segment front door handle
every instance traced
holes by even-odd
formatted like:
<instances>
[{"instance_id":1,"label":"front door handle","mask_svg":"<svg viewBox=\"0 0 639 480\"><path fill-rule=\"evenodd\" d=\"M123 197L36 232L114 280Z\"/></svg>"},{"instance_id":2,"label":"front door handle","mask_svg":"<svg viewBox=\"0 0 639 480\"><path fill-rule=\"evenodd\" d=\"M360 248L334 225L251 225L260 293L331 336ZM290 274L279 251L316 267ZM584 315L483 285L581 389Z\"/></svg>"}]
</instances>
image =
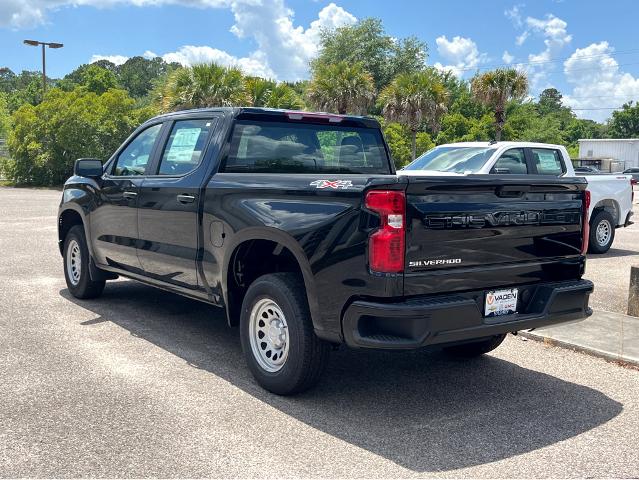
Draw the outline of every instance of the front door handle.
<instances>
[{"instance_id":1,"label":"front door handle","mask_svg":"<svg viewBox=\"0 0 639 480\"><path fill-rule=\"evenodd\" d=\"M192 203L196 200L194 195L184 194L178 194L177 197L178 202L182 203L183 204Z\"/></svg>"},{"instance_id":2,"label":"front door handle","mask_svg":"<svg viewBox=\"0 0 639 480\"><path fill-rule=\"evenodd\" d=\"M137 192L128 191L124 191L123 194L124 199L133 200L137 198Z\"/></svg>"}]
</instances>

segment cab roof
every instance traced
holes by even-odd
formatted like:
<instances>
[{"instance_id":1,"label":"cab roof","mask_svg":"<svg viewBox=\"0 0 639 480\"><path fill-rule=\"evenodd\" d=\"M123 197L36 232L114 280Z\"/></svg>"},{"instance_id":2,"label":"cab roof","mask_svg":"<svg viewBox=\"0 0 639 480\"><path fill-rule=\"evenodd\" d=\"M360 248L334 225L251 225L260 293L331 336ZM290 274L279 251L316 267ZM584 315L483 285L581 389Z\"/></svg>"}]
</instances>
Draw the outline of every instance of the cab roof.
<instances>
[{"instance_id":1,"label":"cab roof","mask_svg":"<svg viewBox=\"0 0 639 480\"><path fill-rule=\"evenodd\" d=\"M184 116L195 115L210 112L227 112L232 114L236 117L240 116L253 117L259 116L276 117L280 117L287 120L326 121L337 125L343 122L354 123L358 123L370 128L381 128L380 124L375 118L366 116L347 115L343 115L325 112L316 112L296 110L255 107L209 107L203 108L183 110L159 115L149 120L168 119L175 116Z\"/></svg>"}]
</instances>

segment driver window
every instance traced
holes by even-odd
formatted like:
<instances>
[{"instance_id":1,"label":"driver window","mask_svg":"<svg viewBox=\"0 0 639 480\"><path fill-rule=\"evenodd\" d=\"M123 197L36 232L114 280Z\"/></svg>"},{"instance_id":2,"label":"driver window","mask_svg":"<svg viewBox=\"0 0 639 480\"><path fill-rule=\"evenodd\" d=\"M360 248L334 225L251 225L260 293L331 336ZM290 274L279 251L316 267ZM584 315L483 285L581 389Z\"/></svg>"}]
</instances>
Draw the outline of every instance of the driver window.
<instances>
[{"instance_id":1,"label":"driver window","mask_svg":"<svg viewBox=\"0 0 639 480\"><path fill-rule=\"evenodd\" d=\"M144 175L156 140L161 129L161 123L150 127L139 133L125 148L118 156L112 175L117 176L133 176Z\"/></svg>"},{"instance_id":2,"label":"driver window","mask_svg":"<svg viewBox=\"0 0 639 480\"><path fill-rule=\"evenodd\" d=\"M527 174L528 170L523 149L519 148L510 149L503 153L496 162L491 172L494 174Z\"/></svg>"}]
</instances>

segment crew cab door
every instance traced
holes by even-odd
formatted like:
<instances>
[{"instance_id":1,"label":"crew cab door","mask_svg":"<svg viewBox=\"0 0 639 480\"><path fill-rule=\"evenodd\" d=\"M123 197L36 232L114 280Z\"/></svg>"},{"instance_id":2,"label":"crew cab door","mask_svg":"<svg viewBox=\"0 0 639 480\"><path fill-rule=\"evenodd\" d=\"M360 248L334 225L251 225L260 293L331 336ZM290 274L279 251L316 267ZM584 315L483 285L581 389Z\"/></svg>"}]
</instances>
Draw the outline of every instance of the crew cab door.
<instances>
[{"instance_id":1,"label":"crew cab door","mask_svg":"<svg viewBox=\"0 0 639 480\"><path fill-rule=\"evenodd\" d=\"M167 123L156 159L151 167L151 172L139 188L138 203L139 246L138 255L146 276L189 290L198 290L197 259L199 241L198 237L199 229L198 216L201 188L210 162L204 161L210 136L215 128L217 118L209 115L204 117L179 117Z\"/></svg>"},{"instance_id":2,"label":"crew cab door","mask_svg":"<svg viewBox=\"0 0 639 480\"><path fill-rule=\"evenodd\" d=\"M133 137L117 154L115 160L102 178L98 204L90 217L92 239L96 262L129 271L139 273L142 268L137 256L138 225L137 212L139 190L154 154L160 135L162 123L157 123L146 128Z\"/></svg>"}]
</instances>

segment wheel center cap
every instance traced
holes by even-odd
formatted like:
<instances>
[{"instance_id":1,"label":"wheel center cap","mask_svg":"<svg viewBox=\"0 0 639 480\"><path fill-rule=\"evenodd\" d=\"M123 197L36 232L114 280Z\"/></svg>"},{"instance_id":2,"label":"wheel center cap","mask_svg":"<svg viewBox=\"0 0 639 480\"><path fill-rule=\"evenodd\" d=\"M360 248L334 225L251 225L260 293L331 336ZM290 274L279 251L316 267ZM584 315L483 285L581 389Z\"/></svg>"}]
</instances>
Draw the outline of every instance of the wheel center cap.
<instances>
[{"instance_id":1,"label":"wheel center cap","mask_svg":"<svg viewBox=\"0 0 639 480\"><path fill-rule=\"evenodd\" d=\"M283 343L283 330L278 324L274 322L269 327L267 333L272 344L277 348L281 347Z\"/></svg>"}]
</instances>

